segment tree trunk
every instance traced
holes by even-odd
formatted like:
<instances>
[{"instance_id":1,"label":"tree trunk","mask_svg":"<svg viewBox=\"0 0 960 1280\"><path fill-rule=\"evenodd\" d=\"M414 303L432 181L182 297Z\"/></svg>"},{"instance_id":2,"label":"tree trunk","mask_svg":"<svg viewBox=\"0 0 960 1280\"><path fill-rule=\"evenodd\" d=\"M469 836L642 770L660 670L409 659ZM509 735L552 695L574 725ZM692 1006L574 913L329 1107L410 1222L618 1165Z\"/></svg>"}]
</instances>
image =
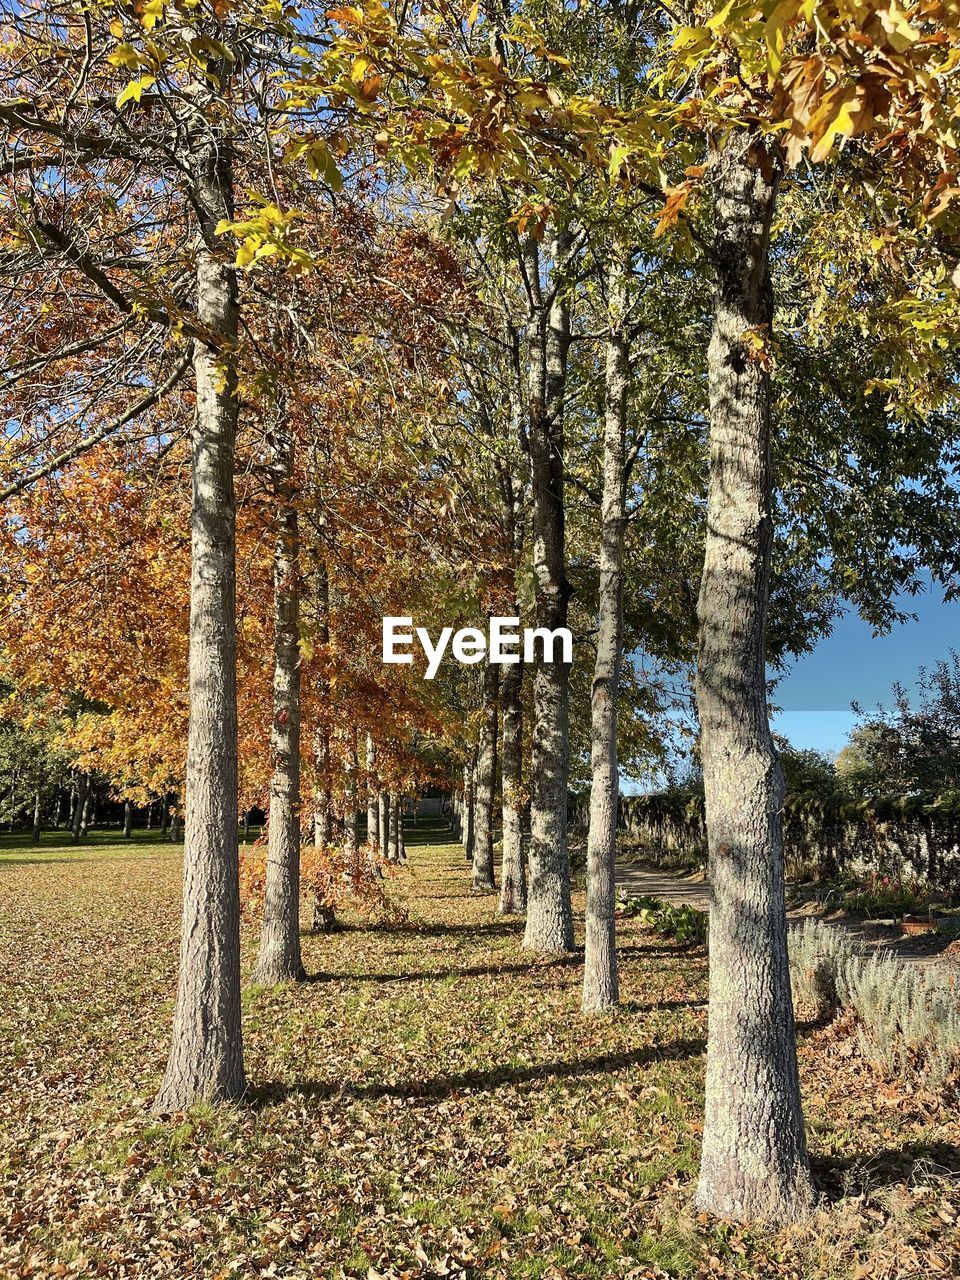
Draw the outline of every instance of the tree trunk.
<instances>
[{"instance_id":1,"label":"tree trunk","mask_svg":"<svg viewBox=\"0 0 960 1280\"><path fill-rule=\"evenodd\" d=\"M124 806L124 816L123 837L127 839L132 839L133 811L133 806L131 801L126 798Z\"/></svg>"},{"instance_id":2,"label":"tree trunk","mask_svg":"<svg viewBox=\"0 0 960 1280\"><path fill-rule=\"evenodd\" d=\"M389 800L389 860L393 863L399 863L400 858L399 809L399 799L395 793L390 793Z\"/></svg>"},{"instance_id":3,"label":"tree trunk","mask_svg":"<svg viewBox=\"0 0 960 1280\"><path fill-rule=\"evenodd\" d=\"M238 407L233 349L238 337L237 275L215 230L220 220L233 218L232 159L227 138L209 120L201 120L193 141L192 201L201 221L197 260L197 319L208 340L194 340L196 410L192 443L192 554L189 662L189 706L183 908L179 976L170 1055L154 1109L162 1113L180 1110L202 1100L238 1099L245 1090L241 1028L237 784L236 610L234 460Z\"/></svg>"},{"instance_id":4,"label":"tree trunk","mask_svg":"<svg viewBox=\"0 0 960 1280\"><path fill-rule=\"evenodd\" d=\"M85 832L84 818L90 785L90 775L85 772L80 774L76 788L75 798L72 816L71 833L71 843L76 844L80 843L81 837Z\"/></svg>"},{"instance_id":5,"label":"tree trunk","mask_svg":"<svg viewBox=\"0 0 960 1280\"><path fill-rule=\"evenodd\" d=\"M351 866L358 848L357 831L357 771L358 765L357 754L356 729L350 733L344 764L344 799L343 803L344 839L344 852Z\"/></svg>"},{"instance_id":6,"label":"tree trunk","mask_svg":"<svg viewBox=\"0 0 960 1280\"><path fill-rule=\"evenodd\" d=\"M565 573L564 464L563 413L571 312L555 265L552 296L548 303L540 296L539 257L533 241L528 248L528 276L537 300L529 328L529 437L533 499L533 562L536 581L535 626L552 630L566 626L570 587ZM545 662L540 651L534 665L534 693L531 744L531 829L528 901L524 947L538 951L563 952L574 947L567 835L569 748L569 665L561 661ZM566 233L559 236L553 250L554 263L563 259L570 245Z\"/></svg>"},{"instance_id":7,"label":"tree trunk","mask_svg":"<svg viewBox=\"0 0 960 1280\"><path fill-rule=\"evenodd\" d=\"M322 727L317 730L314 740L314 757L317 780L314 798L314 842L319 848L330 844L332 837L331 814L330 761L330 740L329 731L324 720ZM329 573L326 560L322 559L318 562L316 579L317 621L317 647L322 653L322 663L327 662L330 638L329 621ZM326 704L329 698L329 684L322 668L317 680L317 688L321 705L321 717L326 715Z\"/></svg>"},{"instance_id":8,"label":"tree trunk","mask_svg":"<svg viewBox=\"0 0 960 1280\"><path fill-rule=\"evenodd\" d=\"M379 811L376 784L375 768L376 764L376 748L372 736L368 733L366 737L367 813L367 844L370 852L375 853L379 847Z\"/></svg>"},{"instance_id":9,"label":"tree trunk","mask_svg":"<svg viewBox=\"0 0 960 1280\"><path fill-rule=\"evenodd\" d=\"M93 794L92 790L88 790L86 798L81 810L80 829L80 837L81 841L86 839L91 823L91 813L93 806Z\"/></svg>"},{"instance_id":10,"label":"tree trunk","mask_svg":"<svg viewBox=\"0 0 960 1280\"><path fill-rule=\"evenodd\" d=\"M405 863L407 859L404 830L403 815L403 795L397 796L397 808L398 812L397 821L398 849L398 862Z\"/></svg>"},{"instance_id":11,"label":"tree trunk","mask_svg":"<svg viewBox=\"0 0 960 1280\"><path fill-rule=\"evenodd\" d=\"M170 817L169 792L164 792L161 801L161 832L164 836L168 833Z\"/></svg>"},{"instance_id":12,"label":"tree trunk","mask_svg":"<svg viewBox=\"0 0 960 1280\"><path fill-rule=\"evenodd\" d=\"M171 797L169 838L171 843L175 843L179 842L181 835L182 818L179 805L179 797L177 793L172 793Z\"/></svg>"},{"instance_id":13,"label":"tree trunk","mask_svg":"<svg viewBox=\"0 0 960 1280\"><path fill-rule=\"evenodd\" d=\"M381 792L379 796L379 843L381 856L389 861L390 857L390 798L388 792Z\"/></svg>"},{"instance_id":14,"label":"tree trunk","mask_svg":"<svg viewBox=\"0 0 960 1280\"><path fill-rule=\"evenodd\" d=\"M520 914L526 908L526 873L522 837L523 804L522 753L522 691L523 667L518 663L505 666L502 685L503 723L502 774L502 850L500 912L504 914Z\"/></svg>"},{"instance_id":15,"label":"tree trunk","mask_svg":"<svg viewBox=\"0 0 960 1280\"><path fill-rule=\"evenodd\" d=\"M152 830L153 826L154 806L154 802L150 801L147 806L146 819L146 830Z\"/></svg>"},{"instance_id":16,"label":"tree trunk","mask_svg":"<svg viewBox=\"0 0 960 1280\"><path fill-rule=\"evenodd\" d=\"M781 812L785 786L770 734L766 698L766 628L772 534L770 438L770 379L767 363L748 335L768 343L774 307L769 262L769 237L780 164L760 140L739 132L726 143L715 166L716 202L715 264L718 274L713 332L708 355L711 412L710 473L705 561L698 604L699 642L697 684L712 896L710 927L710 1000L704 1136L696 1203L701 1210L736 1221L765 1220L779 1225L811 1210L812 1197L799 1088L787 949Z\"/></svg>"},{"instance_id":17,"label":"tree trunk","mask_svg":"<svg viewBox=\"0 0 960 1280\"><path fill-rule=\"evenodd\" d=\"M474 821L473 886L475 890L495 890L493 850L493 821L497 766L499 666L488 662L483 672L483 719L478 750L476 778L476 795Z\"/></svg>"},{"instance_id":18,"label":"tree trunk","mask_svg":"<svg viewBox=\"0 0 960 1280\"><path fill-rule=\"evenodd\" d=\"M591 699L591 782L588 850L583 1003L584 1011L604 1010L619 1003L615 926L615 867L618 795L617 706L622 644L622 598L625 507L626 425L629 376L629 341L621 325L625 309L625 273L621 263L614 263L608 273L608 309L611 323L606 345L603 473L602 483L598 638Z\"/></svg>"},{"instance_id":19,"label":"tree trunk","mask_svg":"<svg viewBox=\"0 0 960 1280\"><path fill-rule=\"evenodd\" d=\"M39 846L41 839L41 794L39 789L35 792L34 799L34 804L32 828L32 843Z\"/></svg>"},{"instance_id":20,"label":"tree trunk","mask_svg":"<svg viewBox=\"0 0 960 1280\"><path fill-rule=\"evenodd\" d=\"M475 789L473 756L464 771L464 819L462 839L467 862L472 865L475 845Z\"/></svg>"},{"instance_id":21,"label":"tree trunk","mask_svg":"<svg viewBox=\"0 0 960 1280\"><path fill-rule=\"evenodd\" d=\"M271 735L272 767L268 829L268 848L263 918L258 958L253 981L265 986L305 978L300 942L300 694L301 678L299 644L299 524L292 492L294 480L294 444L283 416L286 408L280 403L272 461L274 492L277 505L277 527L274 548L274 639L273 718Z\"/></svg>"},{"instance_id":22,"label":"tree trunk","mask_svg":"<svg viewBox=\"0 0 960 1280\"><path fill-rule=\"evenodd\" d=\"M53 824L55 831L60 828L62 819L63 799L62 789L58 786L56 797L55 807L53 817Z\"/></svg>"},{"instance_id":23,"label":"tree trunk","mask_svg":"<svg viewBox=\"0 0 960 1280\"><path fill-rule=\"evenodd\" d=\"M331 811L331 797L328 779L329 775L329 736L324 732L319 732L315 738L314 756L318 782L314 798L314 843L319 847L329 845L332 838Z\"/></svg>"}]
</instances>

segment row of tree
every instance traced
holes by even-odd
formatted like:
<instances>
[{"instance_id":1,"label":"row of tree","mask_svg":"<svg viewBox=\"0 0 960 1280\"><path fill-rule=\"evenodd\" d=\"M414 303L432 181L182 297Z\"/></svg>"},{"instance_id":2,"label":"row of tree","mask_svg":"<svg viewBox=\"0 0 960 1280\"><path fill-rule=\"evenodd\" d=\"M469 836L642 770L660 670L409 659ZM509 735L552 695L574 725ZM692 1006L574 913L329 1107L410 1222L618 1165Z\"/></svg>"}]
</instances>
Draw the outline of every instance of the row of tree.
<instances>
[{"instance_id":1,"label":"row of tree","mask_svg":"<svg viewBox=\"0 0 960 1280\"><path fill-rule=\"evenodd\" d=\"M563 4L273 7L239 1L17 4L2 48L4 349L2 640L13 717L73 707L70 761L109 776L119 795L183 793L185 813L183 932L171 1051L157 1109L242 1096L237 806L263 800L270 816L260 980L299 979L299 850L308 811L317 841L353 836L355 811L381 794L399 796L462 767L475 885L492 889L498 709L502 705L503 909L526 909L525 946L552 953L573 947L566 806L578 769L591 778L584 1005L594 1011L617 1003L613 876L619 767L663 755L666 721L694 676L714 893L706 1115L698 1204L725 1217L792 1219L812 1204L794 1046L783 899L782 778L766 716L766 667L810 646L847 598L879 626L924 570L949 583L958 570L952 209L955 19L948 4L732 3L715 12L627 0L599 8ZM504 613L577 633L575 662L445 669L436 681L379 662L381 616L448 625Z\"/></svg>"}]
</instances>

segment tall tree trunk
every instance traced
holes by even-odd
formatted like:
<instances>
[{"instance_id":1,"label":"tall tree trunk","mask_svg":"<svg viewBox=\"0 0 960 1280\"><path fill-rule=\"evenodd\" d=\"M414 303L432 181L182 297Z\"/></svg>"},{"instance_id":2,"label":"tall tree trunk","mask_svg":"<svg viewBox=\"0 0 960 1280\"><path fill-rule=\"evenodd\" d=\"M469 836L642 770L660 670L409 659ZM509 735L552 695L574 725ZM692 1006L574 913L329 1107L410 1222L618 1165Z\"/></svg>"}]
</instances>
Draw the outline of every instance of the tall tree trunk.
<instances>
[{"instance_id":1,"label":"tall tree trunk","mask_svg":"<svg viewBox=\"0 0 960 1280\"><path fill-rule=\"evenodd\" d=\"M770 379L767 364L747 339L750 334L768 342L774 312L768 246L781 162L757 138L735 133L717 157L715 258L717 281L713 333L708 354L711 413L710 474L705 561L698 605L699 643L697 683L711 883L709 1030L703 1146L696 1202L699 1208L727 1219L784 1222L804 1215L813 1204L799 1088L787 949L781 812L785 786L770 734L766 698L766 629L772 535L770 438Z\"/></svg>"},{"instance_id":2,"label":"tall tree trunk","mask_svg":"<svg viewBox=\"0 0 960 1280\"><path fill-rule=\"evenodd\" d=\"M351 865L357 851L358 844L357 835L357 771L358 767L356 730L354 728L349 735L344 764L344 791L343 810L344 832L344 850Z\"/></svg>"},{"instance_id":3,"label":"tall tree trunk","mask_svg":"<svg viewBox=\"0 0 960 1280\"><path fill-rule=\"evenodd\" d=\"M330 753L329 737L324 729L316 733L314 741L314 760L318 780L314 796L314 842L319 848L330 844L332 839L331 810L331 796L329 783Z\"/></svg>"},{"instance_id":4,"label":"tall tree trunk","mask_svg":"<svg viewBox=\"0 0 960 1280\"><path fill-rule=\"evenodd\" d=\"M526 872L522 838L523 807L522 750L522 692L523 666L518 663L505 666L502 685L503 724L502 775L502 850L500 912L504 914L521 914L526 908Z\"/></svg>"},{"instance_id":5,"label":"tall tree trunk","mask_svg":"<svg viewBox=\"0 0 960 1280\"><path fill-rule=\"evenodd\" d=\"M277 513L277 528L274 546L274 639L273 718L271 735L272 767L268 829L268 849L263 918L258 958L253 981L265 985L305 978L300 942L300 801L301 678L299 644L300 595L299 582L299 522L292 491L294 480L294 442L284 418L285 406L280 403L273 450L272 471Z\"/></svg>"},{"instance_id":6,"label":"tall tree trunk","mask_svg":"<svg viewBox=\"0 0 960 1280\"><path fill-rule=\"evenodd\" d=\"M372 735L368 733L366 737L366 752L367 822L367 844L371 853L375 853L379 847L379 811L376 784L375 768L376 764L376 748Z\"/></svg>"},{"instance_id":7,"label":"tall tree trunk","mask_svg":"<svg viewBox=\"0 0 960 1280\"><path fill-rule=\"evenodd\" d=\"M161 801L161 832L164 836L168 833L170 817L169 792L164 792Z\"/></svg>"},{"instance_id":8,"label":"tall tree trunk","mask_svg":"<svg viewBox=\"0 0 960 1280\"><path fill-rule=\"evenodd\" d=\"M58 786L56 796L55 807L53 817L53 824L55 831L60 828L62 819L63 799L63 794L62 789Z\"/></svg>"},{"instance_id":9,"label":"tall tree trunk","mask_svg":"<svg viewBox=\"0 0 960 1280\"><path fill-rule=\"evenodd\" d=\"M133 812L133 806L130 799L126 799L124 805L124 814L123 837L127 839L132 838Z\"/></svg>"},{"instance_id":10,"label":"tall tree trunk","mask_svg":"<svg viewBox=\"0 0 960 1280\"><path fill-rule=\"evenodd\" d=\"M464 821L462 838L467 862L472 865L475 845L475 796L474 755L470 760L464 771Z\"/></svg>"},{"instance_id":11,"label":"tall tree trunk","mask_svg":"<svg viewBox=\"0 0 960 1280\"><path fill-rule=\"evenodd\" d=\"M71 842L77 845L86 832L86 818L90 787L90 775L85 772L80 774L77 785L72 821Z\"/></svg>"},{"instance_id":12,"label":"tall tree trunk","mask_svg":"<svg viewBox=\"0 0 960 1280\"><path fill-rule=\"evenodd\" d=\"M618 261L608 270L608 306L610 325L606 346L603 476L602 484L598 639L591 698L591 784L588 850L583 1003L585 1011L601 1010L617 1005L619 997L615 928L615 866L618 796L617 705L622 645L622 608L627 402L629 379L629 340L622 327L625 308L625 270Z\"/></svg>"},{"instance_id":13,"label":"tall tree trunk","mask_svg":"<svg viewBox=\"0 0 960 1280\"><path fill-rule=\"evenodd\" d=\"M327 702L329 698L329 684L325 674L321 672L317 684L321 707L322 722L314 737L314 756L317 779L314 801L314 841L318 848L330 844L332 839L330 769L330 737L325 718ZM330 637L329 620L329 573L326 560L322 558L318 561L316 578L317 622L317 647L322 653L322 662L327 663Z\"/></svg>"},{"instance_id":14,"label":"tall tree trunk","mask_svg":"<svg viewBox=\"0 0 960 1280\"><path fill-rule=\"evenodd\" d=\"M554 245L551 297L545 300L540 293L540 262L534 241L528 248L528 279L536 299L529 330L529 441L533 498L533 563L536 580L536 626L550 630L566 626L570 587L565 573L564 464L563 418L567 360L570 341L570 310L558 266L570 248L570 237L563 232ZM561 661L545 662L540 652L534 664L534 694L531 745L531 838L529 856L530 877L524 946L537 951L562 952L574 947L567 837L569 750L569 665Z\"/></svg>"},{"instance_id":15,"label":"tall tree trunk","mask_svg":"<svg viewBox=\"0 0 960 1280\"><path fill-rule=\"evenodd\" d=\"M41 794L39 788L34 795L34 803L32 827L32 843L39 846L41 839Z\"/></svg>"},{"instance_id":16,"label":"tall tree trunk","mask_svg":"<svg viewBox=\"0 0 960 1280\"><path fill-rule=\"evenodd\" d=\"M237 274L216 231L219 221L233 218L232 156L228 139L212 121L197 120L192 159L192 200L201 223L197 259L197 319L208 340L194 340L196 408L192 445L192 554L189 665L190 700L187 763L183 911L178 988L170 1053L164 1078L154 1106L160 1113L181 1110L200 1100L238 1099L245 1090L242 1043L239 924L234 453L238 415L234 350L238 335ZM224 83L230 68L223 62Z\"/></svg>"},{"instance_id":17,"label":"tall tree trunk","mask_svg":"<svg viewBox=\"0 0 960 1280\"><path fill-rule=\"evenodd\" d=\"M381 855L385 860L390 860L390 831L389 827L390 805L389 792L379 792L379 843Z\"/></svg>"},{"instance_id":18,"label":"tall tree trunk","mask_svg":"<svg viewBox=\"0 0 960 1280\"><path fill-rule=\"evenodd\" d=\"M179 803L179 796L176 792L171 794L171 805L169 838L171 843L177 843L180 839L182 818Z\"/></svg>"},{"instance_id":19,"label":"tall tree trunk","mask_svg":"<svg viewBox=\"0 0 960 1280\"><path fill-rule=\"evenodd\" d=\"M79 815L81 815L81 840L86 840L88 832L92 826L91 817L93 806L93 789L91 785L87 790L86 800L84 799Z\"/></svg>"},{"instance_id":20,"label":"tall tree trunk","mask_svg":"<svg viewBox=\"0 0 960 1280\"><path fill-rule=\"evenodd\" d=\"M483 719L478 750L476 778L476 795L474 821L473 886L475 890L495 890L493 850L493 822L497 767L499 666L488 661L483 672Z\"/></svg>"},{"instance_id":21,"label":"tall tree trunk","mask_svg":"<svg viewBox=\"0 0 960 1280\"><path fill-rule=\"evenodd\" d=\"M389 860L394 863L398 863L400 859L399 805L399 797L394 793L390 793L389 800Z\"/></svg>"}]
</instances>

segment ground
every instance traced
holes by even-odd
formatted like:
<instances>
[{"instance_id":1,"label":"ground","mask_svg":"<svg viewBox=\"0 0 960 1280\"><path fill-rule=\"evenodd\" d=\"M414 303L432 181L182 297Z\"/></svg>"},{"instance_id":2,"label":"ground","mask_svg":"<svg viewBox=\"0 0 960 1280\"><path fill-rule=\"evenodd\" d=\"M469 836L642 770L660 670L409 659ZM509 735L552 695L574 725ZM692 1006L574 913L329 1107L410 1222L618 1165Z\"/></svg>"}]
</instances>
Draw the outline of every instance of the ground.
<instances>
[{"instance_id":1,"label":"ground","mask_svg":"<svg viewBox=\"0 0 960 1280\"><path fill-rule=\"evenodd\" d=\"M665 944L630 920L620 924L623 1008L613 1016L587 1018L579 1010L581 959L537 960L520 950L521 924L497 917L495 898L471 892L460 848L410 831L410 862L388 887L409 912L410 924L385 928L353 918L340 934L303 937L309 982L298 987L246 990L244 1027L250 1095L241 1105L157 1120L148 1109L163 1068L175 984L181 851L164 843L0 850L0 1277L337 1277L639 1278L667 1276L903 1277L954 1273L960 1251L960 1136L955 1097L937 1098L877 1077L859 1060L854 1038L845 1027L802 1028L801 1057L812 1157L826 1207L804 1228L743 1230L698 1219L686 1209L697 1165L706 1018L705 953ZM245 972L252 966L257 933L244 925Z\"/></svg>"}]
</instances>

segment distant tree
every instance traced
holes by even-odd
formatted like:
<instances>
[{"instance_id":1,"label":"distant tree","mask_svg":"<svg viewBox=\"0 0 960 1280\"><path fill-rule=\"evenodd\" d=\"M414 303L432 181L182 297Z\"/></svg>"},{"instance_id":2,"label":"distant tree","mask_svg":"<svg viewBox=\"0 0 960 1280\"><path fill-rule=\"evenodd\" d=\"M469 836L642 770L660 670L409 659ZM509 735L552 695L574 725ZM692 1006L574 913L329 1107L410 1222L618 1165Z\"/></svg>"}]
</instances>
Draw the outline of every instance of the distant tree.
<instances>
[{"instance_id":1,"label":"distant tree","mask_svg":"<svg viewBox=\"0 0 960 1280\"><path fill-rule=\"evenodd\" d=\"M787 795L814 793L825 795L836 791L838 782L837 771L833 762L825 753L812 749L800 749L792 747L788 740L780 735L774 733L774 742L785 779Z\"/></svg>"},{"instance_id":2,"label":"distant tree","mask_svg":"<svg viewBox=\"0 0 960 1280\"><path fill-rule=\"evenodd\" d=\"M960 788L960 653L950 649L949 657L936 663L932 668L920 667L912 696L900 682L892 685L893 703L891 707L878 706L872 714L867 714L855 703L852 707L861 720L851 736L852 753L843 762L848 776L858 777L860 787L872 793L904 794L912 792L938 793Z\"/></svg>"}]
</instances>

